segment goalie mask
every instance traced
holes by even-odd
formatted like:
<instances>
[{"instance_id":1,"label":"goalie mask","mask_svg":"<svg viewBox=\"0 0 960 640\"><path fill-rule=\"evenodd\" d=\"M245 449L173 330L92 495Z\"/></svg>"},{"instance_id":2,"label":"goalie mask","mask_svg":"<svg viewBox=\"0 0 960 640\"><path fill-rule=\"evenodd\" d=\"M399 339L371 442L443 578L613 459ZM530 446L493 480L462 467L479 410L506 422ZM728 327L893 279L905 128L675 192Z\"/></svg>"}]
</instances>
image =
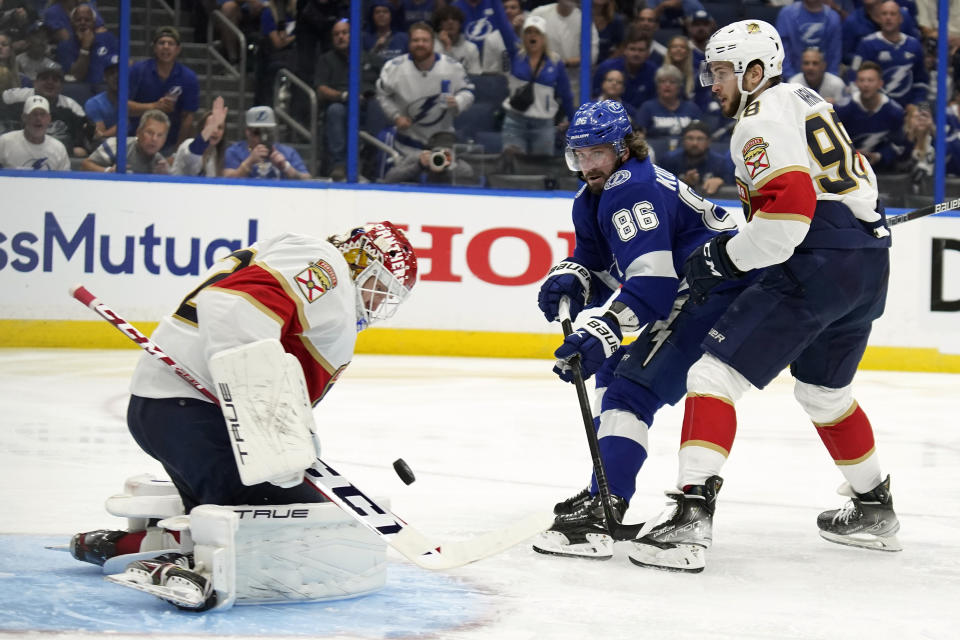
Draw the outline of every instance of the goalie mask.
<instances>
[{"instance_id":1,"label":"goalie mask","mask_svg":"<svg viewBox=\"0 0 960 640\"><path fill-rule=\"evenodd\" d=\"M380 223L372 223L356 228L346 234L329 237L329 241L340 250L349 267L356 290L358 319L357 324L358 332L374 322L387 319L395 313L398 306L409 294L416 282L417 260L412 247L402 231L389 222L385 221Z\"/></svg>"}]
</instances>

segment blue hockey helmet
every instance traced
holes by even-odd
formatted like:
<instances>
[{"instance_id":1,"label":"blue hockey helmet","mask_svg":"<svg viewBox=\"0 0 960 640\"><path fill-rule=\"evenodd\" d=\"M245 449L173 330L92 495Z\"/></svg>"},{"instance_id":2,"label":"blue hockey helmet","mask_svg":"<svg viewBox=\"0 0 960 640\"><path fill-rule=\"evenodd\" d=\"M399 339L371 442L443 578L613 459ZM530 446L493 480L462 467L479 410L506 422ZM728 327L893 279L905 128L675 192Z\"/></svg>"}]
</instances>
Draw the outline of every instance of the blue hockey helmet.
<instances>
[{"instance_id":1,"label":"blue hockey helmet","mask_svg":"<svg viewBox=\"0 0 960 640\"><path fill-rule=\"evenodd\" d=\"M611 143L618 155L626 148L624 138L633 131L623 104L612 100L602 101L584 103L576 112L566 134L567 146L565 156L568 167L573 171L580 171L579 163L572 149Z\"/></svg>"}]
</instances>

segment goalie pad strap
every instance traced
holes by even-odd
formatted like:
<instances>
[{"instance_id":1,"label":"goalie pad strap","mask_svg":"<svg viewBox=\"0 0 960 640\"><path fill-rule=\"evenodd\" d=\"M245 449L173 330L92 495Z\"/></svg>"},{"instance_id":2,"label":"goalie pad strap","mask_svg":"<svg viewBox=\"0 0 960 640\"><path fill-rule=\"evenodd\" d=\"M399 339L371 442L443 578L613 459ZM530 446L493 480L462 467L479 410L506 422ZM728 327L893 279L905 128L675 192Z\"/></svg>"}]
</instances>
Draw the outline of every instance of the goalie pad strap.
<instances>
[{"instance_id":1,"label":"goalie pad strap","mask_svg":"<svg viewBox=\"0 0 960 640\"><path fill-rule=\"evenodd\" d=\"M210 369L227 427L241 480L247 487L269 481L287 488L301 483L303 471L313 462L315 451L313 435L315 428L304 375L299 363L294 356L285 352L277 339L266 339L218 352L210 360Z\"/></svg>"}]
</instances>

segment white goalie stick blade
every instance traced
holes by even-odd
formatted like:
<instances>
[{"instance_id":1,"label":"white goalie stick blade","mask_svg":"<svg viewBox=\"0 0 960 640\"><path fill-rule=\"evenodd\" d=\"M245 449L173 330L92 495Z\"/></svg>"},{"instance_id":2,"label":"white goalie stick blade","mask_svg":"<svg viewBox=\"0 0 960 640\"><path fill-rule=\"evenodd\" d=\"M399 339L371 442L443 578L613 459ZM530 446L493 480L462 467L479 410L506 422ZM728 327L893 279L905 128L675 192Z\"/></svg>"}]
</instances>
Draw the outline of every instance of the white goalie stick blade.
<instances>
[{"instance_id":1,"label":"white goalie stick blade","mask_svg":"<svg viewBox=\"0 0 960 640\"><path fill-rule=\"evenodd\" d=\"M896 535L884 536L882 537L870 534L839 535L820 530L819 533L821 537L828 541L839 544L849 546L874 550L893 552L902 551L903 547Z\"/></svg>"},{"instance_id":2,"label":"white goalie stick blade","mask_svg":"<svg viewBox=\"0 0 960 640\"><path fill-rule=\"evenodd\" d=\"M205 599L197 588L183 585L166 586L156 585L151 582L140 582L137 577L126 573L111 575L104 576L106 581L147 593L169 602L191 609L201 606Z\"/></svg>"},{"instance_id":3,"label":"white goalie stick blade","mask_svg":"<svg viewBox=\"0 0 960 640\"><path fill-rule=\"evenodd\" d=\"M661 546L634 541L628 555L632 563L639 566L677 572L697 573L702 572L705 567L705 549L698 545L665 543Z\"/></svg>"},{"instance_id":4,"label":"white goalie stick blade","mask_svg":"<svg viewBox=\"0 0 960 640\"><path fill-rule=\"evenodd\" d=\"M585 534L586 542L570 544L566 535L558 531L549 530L540 534L533 543L533 549L539 553L558 556L582 558L594 560L608 560L612 558L614 541L610 536L605 534L589 533Z\"/></svg>"},{"instance_id":5,"label":"white goalie stick blade","mask_svg":"<svg viewBox=\"0 0 960 640\"><path fill-rule=\"evenodd\" d=\"M485 533L461 541L445 541L430 539L385 508L379 505L323 461L318 458L312 467L306 469L305 480L331 501L346 511L413 563L425 569L436 570L452 569L499 553L549 528L555 518L552 512L535 513L505 528Z\"/></svg>"}]
</instances>

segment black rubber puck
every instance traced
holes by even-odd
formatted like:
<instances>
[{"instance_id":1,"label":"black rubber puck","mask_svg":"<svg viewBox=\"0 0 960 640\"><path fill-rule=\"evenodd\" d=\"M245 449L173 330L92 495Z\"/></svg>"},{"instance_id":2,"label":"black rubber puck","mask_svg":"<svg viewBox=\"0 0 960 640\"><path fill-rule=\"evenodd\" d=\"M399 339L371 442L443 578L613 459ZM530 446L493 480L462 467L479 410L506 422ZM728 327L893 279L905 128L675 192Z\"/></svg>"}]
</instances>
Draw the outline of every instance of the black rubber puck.
<instances>
[{"instance_id":1,"label":"black rubber puck","mask_svg":"<svg viewBox=\"0 0 960 640\"><path fill-rule=\"evenodd\" d=\"M401 458L400 458L393 462L393 467L400 479L407 485L412 484L415 480L415 476L409 465Z\"/></svg>"}]
</instances>

